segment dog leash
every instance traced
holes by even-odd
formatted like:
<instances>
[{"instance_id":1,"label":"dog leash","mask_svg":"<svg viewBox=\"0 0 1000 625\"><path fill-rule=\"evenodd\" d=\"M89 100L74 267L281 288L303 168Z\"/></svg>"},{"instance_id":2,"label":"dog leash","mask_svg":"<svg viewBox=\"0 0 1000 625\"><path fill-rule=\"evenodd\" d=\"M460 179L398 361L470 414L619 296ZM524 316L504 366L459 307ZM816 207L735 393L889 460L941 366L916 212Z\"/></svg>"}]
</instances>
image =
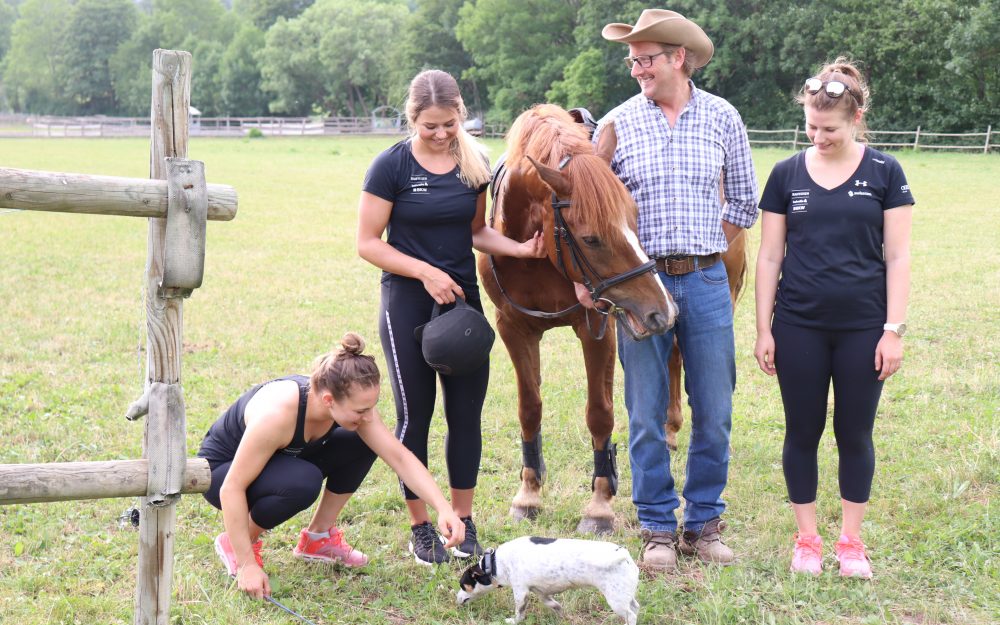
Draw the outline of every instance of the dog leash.
<instances>
[{"instance_id":1,"label":"dog leash","mask_svg":"<svg viewBox=\"0 0 1000 625\"><path fill-rule=\"evenodd\" d=\"M286 612L294 616L304 623L311 625L316 625L314 622L304 617L300 614L291 609L279 602L271 596L265 595L264 598L267 601L273 604Z\"/></svg>"}]
</instances>

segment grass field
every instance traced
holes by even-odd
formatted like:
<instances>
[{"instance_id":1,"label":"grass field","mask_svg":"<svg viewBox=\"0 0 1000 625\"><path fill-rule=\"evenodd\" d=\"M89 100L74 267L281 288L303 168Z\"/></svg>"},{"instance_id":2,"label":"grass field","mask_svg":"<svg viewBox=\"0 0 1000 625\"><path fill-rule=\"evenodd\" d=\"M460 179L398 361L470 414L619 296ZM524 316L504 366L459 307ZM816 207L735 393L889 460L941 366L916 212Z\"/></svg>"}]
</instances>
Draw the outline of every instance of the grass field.
<instances>
[{"instance_id":1,"label":"grass field","mask_svg":"<svg viewBox=\"0 0 1000 625\"><path fill-rule=\"evenodd\" d=\"M685 561L679 574L642 580L640 623L897 623L911 625L1000 622L1000 567L997 510L1000 439L1000 245L999 156L901 152L900 157L917 201L913 239L913 283L904 369L886 385L876 426L877 468L865 534L877 573L873 582L839 579L829 550L837 529L836 451L829 431L821 446L820 523L828 542L825 573L817 579L793 578L787 571L794 523L786 502L780 461L783 421L776 383L759 372L753 359L753 293L745 294L737 314L738 387L736 391L727 536L740 561L726 570ZM391 138L193 140L189 156L205 161L208 181L233 185L241 196L236 220L209 223L205 283L185 304L183 371L190 456L209 424L244 389L267 378L306 369L314 356L331 348L346 330L360 331L382 364L377 335L377 270L356 258L353 242L360 182L369 161ZM143 282L147 229L144 219L0 211L0 464L140 458L143 425L122 419L125 408L143 390ZM453 605L460 563L427 570L406 555L407 520L392 472L379 462L342 518L350 539L374 560L363 573L308 565L292 558L291 549L306 512L266 537L264 555L276 599L319 623L497 623L514 612L509 590L460 609ZM117 518L133 499L0 507L0 623L23 625L131 623L138 540L135 531L119 528ZM492 381L483 417L484 454L476 514L484 544L493 545L523 534L570 536L589 493L591 454L582 415L585 381L575 338L565 330L548 334L544 344L545 449L549 471L544 513L532 525L517 525L506 516L520 464L513 373L499 340L493 355ZM230 586L211 547L222 517L199 496L186 496L179 505L171 622L177 624L283 624L296 622L276 607L249 599ZM148 143L143 140L0 140L0 166L139 177L148 177ZM563 595L564 621L532 599L526 623L620 623L597 592L571 591ZM639 553L627 455L623 454L616 541ZM432 470L444 486L442 418L437 418L432 435ZM785 151L754 152L760 182ZM618 375L616 440L625 448L627 425ZM388 384L379 404L387 424L394 417ZM674 467L684 467L686 427ZM492 141L494 158L503 147Z\"/></svg>"}]
</instances>

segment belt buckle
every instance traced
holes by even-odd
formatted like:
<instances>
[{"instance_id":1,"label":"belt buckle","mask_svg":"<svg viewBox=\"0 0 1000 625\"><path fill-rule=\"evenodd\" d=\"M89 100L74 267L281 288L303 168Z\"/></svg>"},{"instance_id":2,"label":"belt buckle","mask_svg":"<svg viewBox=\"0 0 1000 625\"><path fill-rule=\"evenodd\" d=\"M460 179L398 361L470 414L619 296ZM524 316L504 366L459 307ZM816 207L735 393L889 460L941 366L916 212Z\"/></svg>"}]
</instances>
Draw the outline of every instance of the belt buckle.
<instances>
[{"instance_id":1,"label":"belt buckle","mask_svg":"<svg viewBox=\"0 0 1000 625\"><path fill-rule=\"evenodd\" d=\"M669 275L683 275L692 272L694 269L694 264L693 257L689 256L686 256L677 258L669 257L665 258L667 271L665 272Z\"/></svg>"}]
</instances>

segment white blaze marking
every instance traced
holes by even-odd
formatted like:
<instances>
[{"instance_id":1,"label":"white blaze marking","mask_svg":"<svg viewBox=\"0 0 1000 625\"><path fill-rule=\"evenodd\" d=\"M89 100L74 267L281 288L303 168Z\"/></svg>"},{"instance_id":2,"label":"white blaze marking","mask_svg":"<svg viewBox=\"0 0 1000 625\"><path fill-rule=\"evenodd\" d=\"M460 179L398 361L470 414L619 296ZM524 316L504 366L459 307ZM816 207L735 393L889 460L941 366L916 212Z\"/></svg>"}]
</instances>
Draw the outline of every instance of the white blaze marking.
<instances>
[{"instance_id":1,"label":"white blaze marking","mask_svg":"<svg viewBox=\"0 0 1000 625\"><path fill-rule=\"evenodd\" d=\"M626 240L633 248L642 263L648 262L649 258L643 250L635 232L626 226L622 226L622 231ZM656 275L654 280L661 290L670 312L670 323L674 320L679 312L675 304L662 283Z\"/></svg>"}]
</instances>

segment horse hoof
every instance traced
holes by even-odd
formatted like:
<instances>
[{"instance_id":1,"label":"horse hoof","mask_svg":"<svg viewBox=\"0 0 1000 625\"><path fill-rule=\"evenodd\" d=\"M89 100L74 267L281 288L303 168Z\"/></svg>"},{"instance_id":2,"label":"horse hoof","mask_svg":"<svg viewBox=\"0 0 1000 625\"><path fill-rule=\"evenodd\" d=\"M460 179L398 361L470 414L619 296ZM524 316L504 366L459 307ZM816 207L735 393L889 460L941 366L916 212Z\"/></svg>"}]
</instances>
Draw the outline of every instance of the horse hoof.
<instances>
[{"instance_id":1,"label":"horse hoof","mask_svg":"<svg viewBox=\"0 0 1000 625\"><path fill-rule=\"evenodd\" d=\"M538 507L532 507L512 506L509 511L510 516L516 521L533 520L537 518L539 511Z\"/></svg>"},{"instance_id":2,"label":"horse hoof","mask_svg":"<svg viewBox=\"0 0 1000 625\"><path fill-rule=\"evenodd\" d=\"M576 529L577 533L584 534L591 534L604 535L612 533L614 524L613 519L607 518L598 518L584 517L579 523Z\"/></svg>"}]
</instances>

